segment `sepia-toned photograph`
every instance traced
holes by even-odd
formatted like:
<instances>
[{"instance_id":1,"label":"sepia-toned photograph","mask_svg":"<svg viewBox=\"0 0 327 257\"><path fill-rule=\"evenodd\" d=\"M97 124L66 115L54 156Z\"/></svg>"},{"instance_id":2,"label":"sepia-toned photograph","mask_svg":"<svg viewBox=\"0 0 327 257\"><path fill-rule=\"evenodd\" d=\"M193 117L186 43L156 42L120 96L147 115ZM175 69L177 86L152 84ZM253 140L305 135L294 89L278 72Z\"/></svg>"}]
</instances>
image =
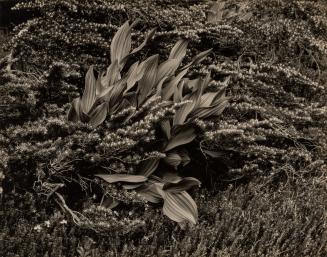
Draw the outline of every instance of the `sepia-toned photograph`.
<instances>
[{"instance_id":1,"label":"sepia-toned photograph","mask_svg":"<svg viewBox=\"0 0 327 257\"><path fill-rule=\"evenodd\" d=\"M0 0L0 257L327 257L327 0L28 0Z\"/></svg>"}]
</instances>

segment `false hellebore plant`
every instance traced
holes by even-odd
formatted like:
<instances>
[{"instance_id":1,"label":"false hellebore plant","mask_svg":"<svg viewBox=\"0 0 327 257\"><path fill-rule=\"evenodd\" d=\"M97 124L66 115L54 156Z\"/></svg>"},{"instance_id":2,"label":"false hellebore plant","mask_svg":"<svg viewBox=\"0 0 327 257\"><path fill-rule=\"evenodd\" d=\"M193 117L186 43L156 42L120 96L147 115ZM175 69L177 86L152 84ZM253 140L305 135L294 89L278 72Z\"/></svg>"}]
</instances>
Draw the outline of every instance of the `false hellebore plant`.
<instances>
[{"instance_id":1,"label":"false hellebore plant","mask_svg":"<svg viewBox=\"0 0 327 257\"><path fill-rule=\"evenodd\" d=\"M122 73L129 57L144 47L145 43L154 35L154 30L149 31L142 45L131 51L131 30L134 24L130 25L127 21L116 33L111 44L111 64L104 73L100 73L96 80L92 67L88 70L85 80L85 89L82 97L74 100L68 114L68 121L88 123L92 126L97 127L106 121L110 123L112 117L123 112L128 107L134 107L136 112L153 100L158 99L167 106L179 106L170 118L159 121L158 128L163 136L161 147L158 152L163 153L162 157L151 158L144 161L136 168L134 173L97 174L96 176L111 184L119 183L127 190L134 190L144 199L149 202L156 203L163 201L163 213L173 220L181 224L189 223L196 224L198 216L197 207L194 201L187 192L190 188L200 185L200 181L192 177L180 177L177 172L179 168L185 166L191 161L185 146L196 138L198 133L194 126L195 120L203 120L221 115L227 104L227 99L224 88L217 92L205 92L211 80L209 74L204 78L188 79L184 77L192 65L200 63L210 52L210 50L202 52L193 58L191 62L184 66L180 67L187 50L187 41L179 40L171 50L168 60L159 64L159 55L154 55L141 62L136 62L130 66L126 73ZM158 168L161 161L168 167L172 167L167 171L163 171ZM127 125L131 118L131 114L122 121L121 125Z\"/></svg>"}]
</instances>

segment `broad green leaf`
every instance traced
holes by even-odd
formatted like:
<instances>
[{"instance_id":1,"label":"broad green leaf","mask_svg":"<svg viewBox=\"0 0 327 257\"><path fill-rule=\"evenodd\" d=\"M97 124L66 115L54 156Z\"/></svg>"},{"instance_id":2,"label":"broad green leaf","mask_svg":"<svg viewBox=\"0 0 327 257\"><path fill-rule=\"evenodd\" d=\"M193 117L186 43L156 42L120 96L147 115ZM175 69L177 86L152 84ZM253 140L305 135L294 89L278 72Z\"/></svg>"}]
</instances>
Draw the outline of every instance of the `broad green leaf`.
<instances>
[{"instance_id":1,"label":"broad green leaf","mask_svg":"<svg viewBox=\"0 0 327 257\"><path fill-rule=\"evenodd\" d=\"M88 123L90 119L90 116L87 114L86 114L82 111L80 111L80 121L84 123ZM81 108L79 109L81 110Z\"/></svg>"},{"instance_id":2,"label":"broad green leaf","mask_svg":"<svg viewBox=\"0 0 327 257\"><path fill-rule=\"evenodd\" d=\"M221 88L218 92L217 90L216 96L213 101L211 105L214 105L220 103L220 102L225 100L226 99L228 98L225 95L226 91L225 90L226 87Z\"/></svg>"},{"instance_id":3,"label":"broad green leaf","mask_svg":"<svg viewBox=\"0 0 327 257\"><path fill-rule=\"evenodd\" d=\"M167 139L170 139L171 135L171 127L170 122L167 118L166 120L163 120L160 124L161 128Z\"/></svg>"},{"instance_id":4,"label":"broad green leaf","mask_svg":"<svg viewBox=\"0 0 327 257\"><path fill-rule=\"evenodd\" d=\"M202 78L202 84L201 82L200 87L197 92L195 102L196 100L196 104L195 107L198 107L200 104L201 100L201 96L202 96L204 91L207 87L211 80L210 74L209 72L203 80Z\"/></svg>"},{"instance_id":5,"label":"broad green leaf","mask_svg":"<svg viewBox=\"0 0 327 257\"><path fill-rule=\"evenodd\" d=\"M174 117L173 123L174 127L176 125L183 125L186 120L189 114L200 104L201 98L202 93L206 86L210 80L210 75L207 75L205 79L201 80L201 82L198 87L197 91L196 91L187 97L186 97L182 100L189 100L192 102L184 104L176 113Z\"/></svg>"},{"instance_id":6,"label":"broad green leaf","mask_svg":"<svg viewBox=\"0 0 327 257\"><path fill-rule=\"evenodd\" d=\"M145 70L146 66L146 64L145 66L147 60L143 62L137 65L135 63L131 66L129 75L127 79L127 87L124 93L124 95L141 79L144 75Z\"/></svg>"},{"instance_id":7,"label":"broad green leaf","mask_svg":"<svg viewBox=\"0 0 327 257\"><path fill-rule=\"evenodd\" d=\"M180 132L176 135L171 137L171 138L165 148L165 151L168 151L176 147L189 143L195 139L196 137L195 129L193 128L186 128L186 129Z\"/></svg>"},{"instance_id":8,"label":"broad green leaf","mask_svg":"<svg viewBox=\"0 0 327 257\"><path fill-rule=\"evenodd\" d=\"M173 96L175 89L178 85L181 79L185 76L188 71L188 69L184 69L175 77L170 81L167 84L163 89L162 92L162 97L164 100L168 100Z\"/></svg>"},{"instance_id":9,"label":"broad green leaf","mask_svg":"<svg viewBox=\"0 0 327 257\"><path fill-rule=\"evenodd\" d=\"M201 182L197 179L193 177L184 177L180 181L173 183L175 182L166 182L163 187L163 190L167 192L180 193L178 192L186 191L190 189L195 186L200 186L201 184Z\"/></svg>"},{"instance_id":10,"label":"broad green leaf","mask_svg":"<svg viewBox=\"0 0 327 257\"><path fill-rule=\"evenodd\" d=\"M113 63L116 61L118 61L119 66L121 62L130 52L131 48L131 31L128 20L120 27L114 36L112 41L110 50L111 56L111 63Z\"/></svg>"},{"instance_id":11,"label":"broad green leaf","mask_svg":"<svg viewBox=\"0 0 327 257\"><path fill-rule=\"evenodd\" d=\"M148 182L151 183L163 183L164 182L163 179L155 175L151 175L148 179Z\"/></svg>"},{"instance_id":12,"label":"broad green leaf","mask_svg":"<svg viewBox=\"0 0 327 257\"><path fill-rule=\"evenodd\" d=\"M98 96L102 93L105 88L103 85L103 81L105 76L104 72L100 72L99 76L98 74L98 79L96 81L96 96Z\"/></svg>"},{"instance_id":13,"label":"broad green leaf","mask_svg":"<svg viewBox=\"0 0 327 257\"><path fill-rule=\"evenodd\" d=\"M105 88L98 97L98 100L105 101L109 101L110 98L112 93L111 93L114 88L114 86L110 86L110 87Z\"/></svg>"},{"instance_id":14,"label":"broad green leaf","mask_svg":"<svg viewBox=\"0 0 327 257\"><path fill-rule=\"evenodd\" d=\"M140 45L136 48L132 50L131 54L133 54L141 50L154 35L156 30L156 28L154 28L150 30L146 35L144 40L141 45Z\"/></svg>"},{"instance_id":15,"label":"broad green leaf","mask_svg":"<svg viewBox=\"0 0 327 257\"><path fill-rule=\"evenodd\" d=\"M173 167L177 170L177 167L181 164L182 160L181 156L178 153L172 152L168 153L167 153L166 157L163 159L165 163L166 162L169 165Z\"/></svg>"},{"instance_id":16,"label":"broad green leaf","mask_svg":"<svg viewBox=\"0 0 327 257\"><path fill-rule=\"evenodd\" d=\"M91 125L95 127L101 124L106 119L108 111L108 104L105 102L95 108L90 114L90 119L88 123Z\"/></svg>"},{"instance_id":17,"label":"broad green leaf","mask_svg":"<svg viewBox=\"0 0 327 257\"><path fill-rule=\"evenodd\" d=\"M143 103L143 102L152 90L155 84L156 80L158 65L158 61L159 57L158 55L154 55L150 57L149 57L144 65L145 65L144 69L144 73L143 77L139 80L138 85L139 99L138 97L139 103Z\"/></svg>"},{"instance_id":18,"label":"broad green leaf","mask_svg":"<svg viewBox=\"0 0 327 257\"><path fill-rule=\"evenodd\" d=\"M124 100L123 98L119 104L118 109L118 110L122 110L130 107L131 105L130 101L124 98Z\"/></svg>"},{"instance_id":19,"label":"broad green leaf","mask_svg":"<svg viewBox=\"0 0 327 257\"><path fill-rule=\"evenodd\" d=\"M139 64L140 63L136 62L132 65L131 66L127 75L127 86L124 92L125 95L135 84L142 76L139 75L140 73L138 69Z\"/></svg>"},{"instance_id":20,"label":"broad green leaf","mask_svg":"<svg viewBox=\"0 0 327 257\"><path fill-rule=\"evenodd\" d=\"M206 93L201 96L200 107L210 107L214 99L217 95L217 93L215 92L209 92L211 93Z\"/></svg>"},{"instance_id":21,"label":"broad green leaf","mask_svg":"<svg viewBox=\"0 0 327 257\"><path fill-rule=\"evenodd\" d=\"M189 222L193 224L196 224L198 219L198 214L197 207L194 201L191 197L187 192L183 191L184 192L177 193L165 192L164 202L163 209L163 213L167 216L172 220L179 223L184 222Z\"/></svg>"},{"instance_id":22,"label":"broad green leaf","mask_svg":"<svg viewBox=\"0 0 327 257\"><path fill-rule=\"evenodd\" d=\"M93 66L91 66L88 71L85 78L85 87L83 95L80 102L82 111L87 114L89 112L93 105L95 101L96 97L96 80L94 75Z\"/></svg>"},{"instance_id":23,"label":"broad green leaf","mask_svg":"<svg viewBox=\"0 0 327 257\"><path fill-rule=\"evenodd\" d=\"M126 86L126 79L123 79L119 81L114 85L113 84L113 89L112 89L110 98L109 103L109 112L112 113L113 113L114 109L113 107L120 104L122 100L123 92L125 90Z\"/></svg>"},{"instance_id":24,"label":"broad green leaf","mask_svg":"<svg viewBox=\"0 0 327 257\"><path fill-rule=\"evenodd\" d=\"M183 90L185 82L183 79L179 82L179 83L175 89L173 97L173 101L176 103L181 102L183 97Z\"/></svg>"},{"instance_id":25,"label":"broad green leaf","mask_svg":"<svg viewBox=\"0 0 327 257\"><path fill-rule=\"evenodd\" d=\"M179 64L185 56L186 54L188 43L186 40L182 39L175 44L170 53L169 58L170 59L177 59L178 61Z\"/></svg>"},{"instance_id":26,"label":"broad green leaf","mask_svg":"<svg viewBox=\"0 0 327 257\"><path fill-rule=\"evenodd\" d=\"M197 109L191 114L193 118L201 118L203 119L208 118L214 116L219 116L224 110L228 105L228 102L227 97L226 99L215 105L210 107L202 107Z\"/></svg>"},{"instance_id":27,"label":"broad green leaf","mask_svg":"<svg viewBox=\"0 0 327 257\"><path fill-rule=\"evenodd\" d=\"M113 85L121 78L119 69L118 60L115 60L114 62L110 64L110 65L107 69L106 74L102 77L101 82L103 87L106 88L110 87Z\"/></svg>"},{"instance_id":28,"label":"broad green leaf","mask_svg":"<svg viewBox=\"0 0 327 257\"><path fill-rule=\"evenodd\" d=\"M201 62L211 53L212 49L210 49L205 51L204 51L195 56L192 60L192 61L182 68L183 69L189 68L190 66L198 64Z\"/></svg>"},{"instance_id":29,"label":"broad green leaf","mask_svg":"<svg viewBox=\"0 0 327 257\"><path fill-rule=\"evenodd\" d=\"M182 180L182 177L179 176L176 172L177 171L170 172L172 171L165 171L165 173L164 171L162 175L163 179L162 177L162 182L166 183L169 182L176 183Z\"/></svg>"},{"instance_id":30,"label":"broad green leaf","mask_svg":"<svg viewBox=\"0 0 327 257\"><path fill-rule=\"evenodd\" d=\"M140 175L121 174L98 174L94 176L96 176L101 178L107 182L110 183L122 182L133 183L138 183L145 182L147 179L147 177Z\"/></svg>"},{"instance_id":31,"label":"broad green leaf","mask_svg":"<svg viewBox=\"0 0 327 257\"><path fill-rule=\"evenodd\" d=\"M157 75L156 83L158 83L162 78L171 76L174 74L178 67L179 63L178 59L169 59L160 64L158 68Z\"/></svg>"},{"instance_id":32,"label":"broad green leaf","mask_svg":"<svg viewBox=\"0 0 327 257\"><path fill-rule=\"evenodd\" d=\"M76 98L72 101L70 109L69 109L67 117L68 121L71 121L76 122L80 121L80 111L81 113L80 106L80 97Z\"/></svg>"},{"instance_id":33,"label":"broad green leaf","mask_svg":"<svg viewBox=\"0 0 327 257\"><path fill-rule=\"evenodd\" d=\"M157 168L159 164L160 160L161 159L155 158L154 158L147 160L143 161L141 166L140 169L139 174L144 176L147 177L151 175Z\"/></svg>"},{"instance_id":34,"label":"broad green leaf","mask_svg":"<svg viewBox=\"0 0 327 257\"><path fill-rule=\"evenodd\" d=\"M141 183L126 184L123 184L122 187L127 190L132 190L140 187L143 186L144 183L143 182Z\"/></svg>"},{"instance_id":35,"label":"broad green leaf","mask_svg":"<svg viewBox=\"0 0 327 257\"><path fill-rule=\"evenodd\" d=\"M127 60L131 55L136 53L142 49L153 36L155 34L156 28L152 29L146 34L146 35L144 40L141 45L140 44L137 48L133 49L131 53L121 60L120 64L122 65L120 66L124 66Z\"/></svg>"},{"instance_id":36,"label":"broad green leaf","mask_svg":"<svg viewBox=\"0 0 327 257\"><path fill-rule=\"evenodd\" d=\"M192 101L190 102L185 104L180 107L176 112L174 116L173 123L174 127L176 125L183 125L188 116L193 110L196 104L196 93L193 93L188 100Z\"/></svg>"},{"instance_id":37,"label":"broad green leaf","mask_svg":"<svg viewBox=\"0 0 327 257\"><path fill-rule=\"evenodd\" d=\"M109 100L110 96L110 93L109 93L113 88L114 83L116 83L120 78L120 73L118 67L118 62L116 59L107 69L106 73L101 77L101 81L102 89L100 93L98 94L98 98L104 98L101 100L105 100L105 101Z\"/></svg>"},{"instance_id":38,"label":"broad green leaf","mask_svg":"<svg viewBox=\"0 0 327 257\"><path fill-rule=\"evenodd\" d=\"M162 190L163 184L159 182L160 183L154 182L156 183L152 183L146 186L140 190L137 190L138 194L140 194L143 198L149 202L155 203L159 203L162 200L164 193Z\"/></svg>"}]
</instances>

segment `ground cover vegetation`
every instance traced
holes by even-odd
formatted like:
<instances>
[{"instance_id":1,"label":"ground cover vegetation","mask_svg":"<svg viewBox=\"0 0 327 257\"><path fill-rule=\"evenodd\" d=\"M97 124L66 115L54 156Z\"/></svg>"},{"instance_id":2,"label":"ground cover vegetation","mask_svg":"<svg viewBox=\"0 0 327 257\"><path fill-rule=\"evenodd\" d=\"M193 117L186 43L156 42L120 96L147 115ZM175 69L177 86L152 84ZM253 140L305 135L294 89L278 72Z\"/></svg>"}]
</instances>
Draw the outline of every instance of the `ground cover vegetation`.
<instances>
[{"instance_id":1,"label":"ground cover vegetation","mask_svg":"<svg viewBox=\"0 0 327 257\"><path fill-rule=\"evenodd\" d=\"M2 197L1 218L1 250L7 256L323 256L327 253L326 205L327 93L327 5L322 1L192 1L111 1L38 0L20 2L13 9L30 13L33 18L15 28L13 39L5 45L7 56L0 61L1 127L0 137Z\"/></svg>"}]
</instances>

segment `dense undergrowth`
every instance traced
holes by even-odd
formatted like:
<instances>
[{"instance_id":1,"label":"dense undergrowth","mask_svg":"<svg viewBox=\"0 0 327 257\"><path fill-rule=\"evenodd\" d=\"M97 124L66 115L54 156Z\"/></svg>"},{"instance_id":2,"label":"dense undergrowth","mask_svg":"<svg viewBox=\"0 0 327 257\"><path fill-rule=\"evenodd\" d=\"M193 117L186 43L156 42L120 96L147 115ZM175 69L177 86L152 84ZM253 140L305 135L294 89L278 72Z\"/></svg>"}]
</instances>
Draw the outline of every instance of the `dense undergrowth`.
<instances>
[{"instance_id":1,"label":"dense undergrowth","mask_svg":"<svg viewBox=\"0 0 327 257\"><path fill-rule=\"evenodd\" d=\"M3 190L1 248L9 256L135 256L326 256L326 197L327 121L326 66L327 43L326 4L322 1L262 1L252 0L239 2L231 0L218 4L201 1L126 1L110 1L38 0L21 2L15 9L31 11L36 17L15 28L15 35L6 48L11 53L1 61L0 88L2 103L0 113L1 177ZM182 65L188 64L199 52L212 48L212 52L203 62L192 67L186 75L190 78L204 77L210 72L213 80L208 84L206 92L214 93L224 88L229 96L229 106L218 120L196 121L197 130L202 131L201 136L192 142L172 159L181 176L198 178L205 187L191 191L199 210L199 224L182 230L163 216L157 207L140 202L133 192L106 185L92 176L109 170L119 173L140 166L134 165L145 158L162 156L159 148L143 150L148 140L157 140L161 136L154 132L146 139L134 140L136 147L120 148L121 139L110 137L108 142L115 145L117 151L97 147L106 133L82 123L68 123L66 115L72 100L82 95L85 75L91 64L98 74L110 64L110 45L115 32L127 20L141 19L132 32L133 49L142 43L147 32L156 26L156 32L146 46L131 58L132 63L155 54L166 60L175 43L181 38L188 41L188 49ZM117 159L104 161L98 152L103 150ZM98 206L112 207L118 199L122 203L113 211ZM111 197L101 197L106 191Z\"/></svg>"},{"instance_id":2,"label":"dense undergrowth","mask_svg":"<svg viewBox=\"0 0 327 257\"><path fill-rule=\"evenodd\" d=\"M90 230L72 225L62 213L58 212L50 215L38 209L34 196L27 194L18 198L8 196L7 205L11 210L2 215L1 224L3 228L2 237L2 250L9 256L140 256L243 256L325 256L327 240L326 229L326 179L303 179L291 177L282 183L277 183L281 174L259 181L255 180L246 185L231 186L225 190L220 190L218 194L210 195L202 191L198 192L195 200L199 205L199 224L191 229L182 230L174 224L163 218L162 214L154 209L145 209L141 207L135 212L128 214L129 210L124 213L107 213L106 222L123 217L138 219L142 222L131 232L126 230L100 234Z\"/></svg>"}]
</instances>

